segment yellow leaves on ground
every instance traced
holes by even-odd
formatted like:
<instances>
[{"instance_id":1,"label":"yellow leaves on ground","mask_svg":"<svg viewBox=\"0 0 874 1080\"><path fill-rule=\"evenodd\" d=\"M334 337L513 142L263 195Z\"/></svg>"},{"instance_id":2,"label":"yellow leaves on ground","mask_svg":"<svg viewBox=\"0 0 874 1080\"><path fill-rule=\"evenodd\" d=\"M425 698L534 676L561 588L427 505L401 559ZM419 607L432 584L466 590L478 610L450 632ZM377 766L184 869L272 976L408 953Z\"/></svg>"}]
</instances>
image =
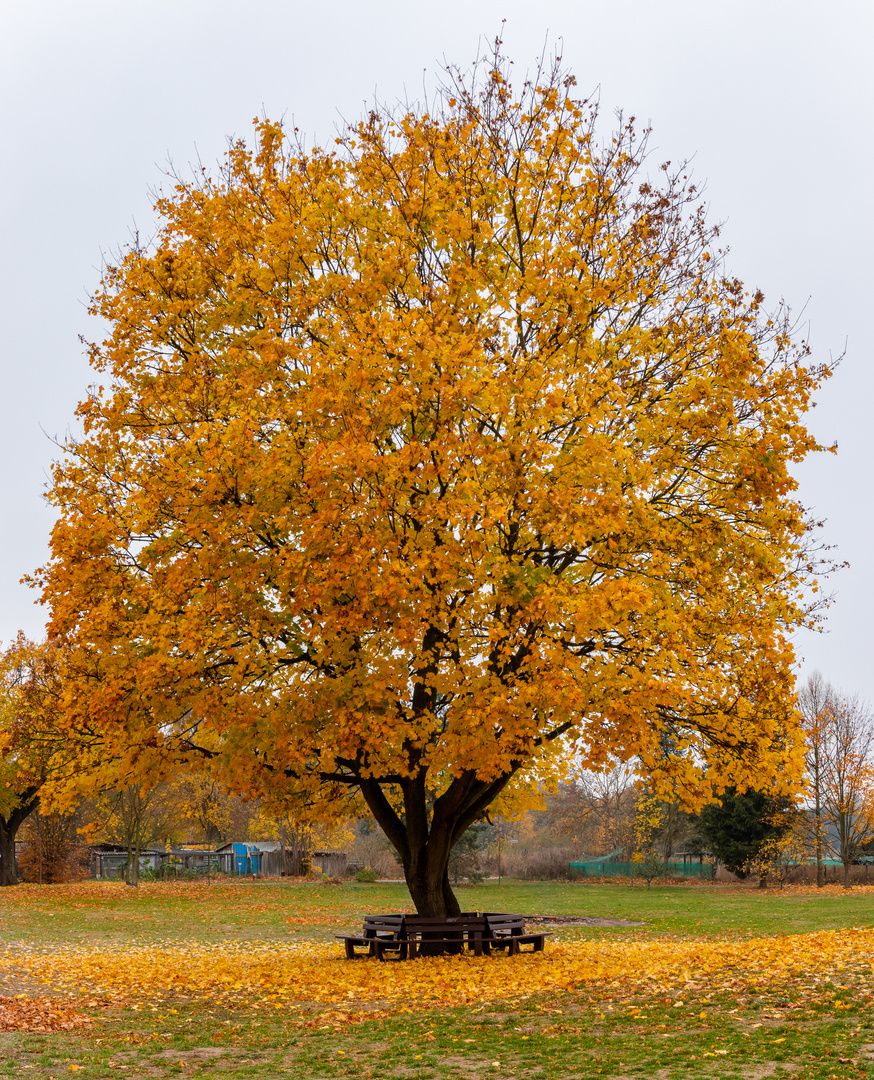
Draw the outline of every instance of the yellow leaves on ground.
<instances>
[{"instance_id":1,"label":"yellow leaves on ground","mask_svg":"<svg viewBox=\"0 0 874 1080\"><path fill-rule=\"evenodd\" d=\"M159 899L183 904L187 910L201 909L213 915L217 904L235 908L240 915L265 910L264 895L255 884L234 879L214 881L184 881L140 882L137 888L130 888L120 881L94 880L53 884L49 895L44 886L25 883L2 893L3 908L42 906L56 914L90 905L101 906L107 903L135 906L146 900ZM294 917L296 923L325 924L336 915L336 904L330 905L331 896L324 896L324 904L307 897L306 916ZM322 899L322 890L316 890L311 896Z\"/></svg>"},{"instance_id":2,"label":"yellow leaves on ground","mask_svg":"<svg viewBox=\"0 0 874 1080\"><path fill-rule=\"evenodd\" d=\"M708 993L755 989L801 980L809 991L830 981L836 971L874 968L874 930L857 929L742 941L660 941L640 942L595 941L551 943L546 952L519 956L421 958L413 962L346 961L337 946L315 943L220 942L66 949L33 955L7 945L0 954L0 973L34 979L59 991L86 993L119 1005L153 1004L177 998L226 1006L243 1005L278 1009L313 1004L354 1010L358 1006L395 1011L470 1004L501 999L518 1001L539 993L605 988L613 999L706 984Z\"/></svg>"}]
</instances>

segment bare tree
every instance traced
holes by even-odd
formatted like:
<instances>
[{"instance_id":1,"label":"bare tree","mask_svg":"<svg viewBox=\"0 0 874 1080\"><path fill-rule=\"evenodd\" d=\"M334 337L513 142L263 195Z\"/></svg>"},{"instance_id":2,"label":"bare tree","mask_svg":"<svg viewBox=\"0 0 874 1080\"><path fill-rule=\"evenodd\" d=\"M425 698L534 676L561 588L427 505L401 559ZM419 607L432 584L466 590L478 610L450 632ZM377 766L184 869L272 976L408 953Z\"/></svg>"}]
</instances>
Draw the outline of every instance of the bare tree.
<instances>
[{"instance_id":1,"label":"bare tree","mask_svg":"<svg viewBox=\"0 0 874 1080\"><path fill-rule=\"evenodd\" d=\"M128 855L125 872L126 884L136 887L139 883L140 852L151 844L159 842L173 832L179 817L178 798L171 785L165 783L146 790L135 783L104 791L96 802L97 812L103 817L99 831L110 841L126 847Z\"/></svg>"},{"instance_id":2,"label":"bare tree","mask_svg":"<svg viewBox=\"0 0 874 1080\"><path fill-rule=\"evenodd\" d=\"M825 882L823 860L826 847L824 819L824 807L827 749L827 731L828 705L831 687L817 670L810 676L798 696L798 702L802 717L805 734L805 761L810 794L813 800L812 813L812 838L816 864L817 886L822 887Z\"/></svg>"},{"instance_id":3,"label":"bare tree","mask_svg":"<svg viewBox=\"0 0 874 1080\"><path fill-rule=\"evenodd\" d=\"M822 853L829 848L844 865L844 886L849 888L851 868L865 844L874 838L874 724L869 706L856 695L846 695L833 688L818 672L813 674L798 697L807 735L807 764L814 814L814 847L816 852L818 885L823 883Z\"/></svg>"},{"instance_id":4,"label":"bare tree","mask_svg":"<svg viewBox=\"0 0 874 1080\"><path fill-rule=\"evenodd\" d=\"M606 854L632 844L637 791L635 785L633 768L629 764L617 763L612 768L601 771L583 771L563 789L552 816L555 827L561 832L574 838L575 842L592 854Z\"/></svg>"}]
</instances>

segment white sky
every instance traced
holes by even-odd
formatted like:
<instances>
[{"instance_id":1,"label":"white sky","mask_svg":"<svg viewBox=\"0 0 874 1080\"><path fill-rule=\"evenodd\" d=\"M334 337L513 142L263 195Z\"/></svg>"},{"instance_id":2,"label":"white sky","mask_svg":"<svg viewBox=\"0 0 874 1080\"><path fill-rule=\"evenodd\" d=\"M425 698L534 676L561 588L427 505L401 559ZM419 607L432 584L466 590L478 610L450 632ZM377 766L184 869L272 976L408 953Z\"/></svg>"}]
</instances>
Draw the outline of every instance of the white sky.
<instances>
[{"instance_id":1,"label":"white sky","mask_svg":"<svg viewBox=\"0 0 874 1080\"><path fill-rule=\"evenodd\" d=\"M604 118L617 108L653 124L653 145L659 158L694 157L695 176L706 181L712 220L724 221L732 271L776 301L781 295L804 314L817 360L848 351L809 422L822 442L839 441L838 458L822 456L799 471L802 499L827 522L825 537L852 566L834 578L827 634L799 639L802 673L818 667L831 682L874 699L874 662L869 661L868 626L874 604L869 468L874 442L871 303L874 218L871 207L874 7L869 0L757 0L524 0L446 0L441 4L399 0L345 0L306 4L291 0L74 0L0 0L0 133L7 163L0 174L0 432L5 481L0 549L0 640L8 641L20 628L39 638L45 616L19 578L43 562L53 515L42 496L55 449L48 436L63 435L90 379L77 335L96 336L84 306L98 279L102 253L116 251L136 225L147 236L153 223L148 192L160 183L165 163L216 162L229 134L249 136L253 116L284 117L321 141L329 139L340 116L355 119L372 98L417 97L444 59L468 66L482 36L494 37L505 17L504 46L520 74L534 62L545 40L563 39L562 54L584 94L599 86Z\"/></svg>"}]
</instances>

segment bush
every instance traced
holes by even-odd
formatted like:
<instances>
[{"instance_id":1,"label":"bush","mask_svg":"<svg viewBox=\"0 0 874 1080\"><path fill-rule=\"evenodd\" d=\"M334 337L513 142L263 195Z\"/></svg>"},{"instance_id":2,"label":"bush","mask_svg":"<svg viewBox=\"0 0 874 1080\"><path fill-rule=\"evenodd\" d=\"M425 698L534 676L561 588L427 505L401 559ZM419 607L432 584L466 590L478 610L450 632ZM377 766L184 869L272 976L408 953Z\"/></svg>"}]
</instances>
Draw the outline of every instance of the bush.
<instances>
[{"instance_id":1,"label":"bush","mask_svg":"<svg viewBox=\"0 0 874 1080\"><path fill-rule=\"evenodd\" d=\"M355 875L355 881L363 883L374 883L377 879L377 875L375 869L367 867L357 871Z\"/></svg>"}]
</instances>

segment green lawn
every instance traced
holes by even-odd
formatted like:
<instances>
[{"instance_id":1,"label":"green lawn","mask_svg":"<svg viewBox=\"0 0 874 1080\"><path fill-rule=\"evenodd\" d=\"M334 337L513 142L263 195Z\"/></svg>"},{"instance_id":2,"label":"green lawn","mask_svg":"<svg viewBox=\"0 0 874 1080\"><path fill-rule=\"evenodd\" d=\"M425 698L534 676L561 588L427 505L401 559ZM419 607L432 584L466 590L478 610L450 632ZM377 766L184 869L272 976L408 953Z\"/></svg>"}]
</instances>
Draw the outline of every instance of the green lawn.
<instances>
[{"instance_id":1,"label":"green lawn","mask_svg":"<svg viewBox=\"0 0 874 1080\"><path fill-rule=\"evenodd\" d=\"M696 981L694 970L683 982L618 983L605 978L545 995L523 984L530 966L518 965L521 983L504 1001L471 999L464 1007L384 1009L349 998L341 1009L307 1002L221 1005L178 999L170 1003L121 1007L88 997L63 999L95 1019L90 1028L47 1033L0 1031L0 1077L142 1077L199 1076L289 1078L370 1077L424 1080L510 1076L555 1080L567 1078L802 1077L813 1080L874 1075L874 1015L871 1010L872 955L829 972L830 983L791 978L740 984L731 992ZM117 884L0 889L0 943L28 953L97 948L122 953L129 944L157 948L166 943L333 941L335 931L356 928L365 912L411 909L405 887L393 884L302 885L264 881L217 885L150 885L134 891ZM780 891L710 885L662 886L502 882L459 889L459 898L466 909L520 911L527 915L570 915L644 922L640 927L556 926L546 954L560 942L602 941L606 951L618 943L738 941L773 936L787 957L804 955L804 941L791 936L874 924L874 890ZM0 972L0 995L67 993L66 989L35 986ZM395 964L373 967L374 977L392 979ZM435 977L427 962L418 962L423 980ZM486 963L514 965L505 956Z\"/></svg>"}]
</instances>

